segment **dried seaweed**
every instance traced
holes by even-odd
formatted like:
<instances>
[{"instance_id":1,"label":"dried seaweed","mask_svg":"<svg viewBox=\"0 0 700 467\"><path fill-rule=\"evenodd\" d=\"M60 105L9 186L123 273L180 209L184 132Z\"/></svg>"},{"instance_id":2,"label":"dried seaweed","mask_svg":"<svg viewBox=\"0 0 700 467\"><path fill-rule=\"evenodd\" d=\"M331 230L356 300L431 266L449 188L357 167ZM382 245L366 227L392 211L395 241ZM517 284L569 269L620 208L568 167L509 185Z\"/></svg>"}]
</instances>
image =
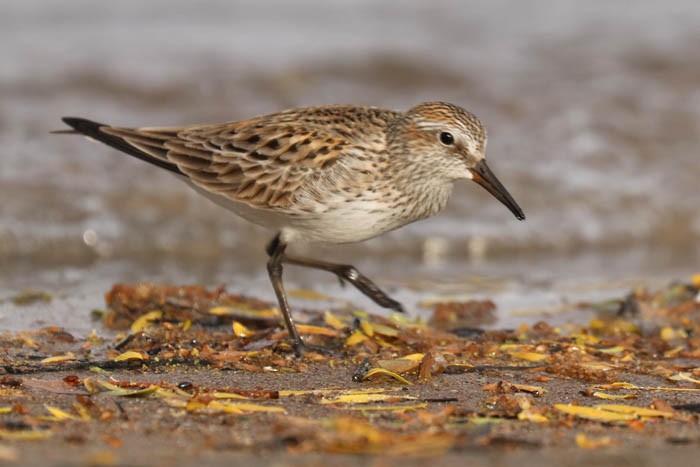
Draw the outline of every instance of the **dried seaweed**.
<instances>
[{"instance_id":1,"label":"dried seaweed","mask_svg":"<svg viewBox=\"0 0 700 467\"><path fill-rule=\"evenodd\" d=\"M241 440L232 443L237 448L282 447L292 453L322 452L420 456L473 447L537 447L568 443L580 449L601 449L627 443L632 435L643 439L649 426L684 425L686 438L700 432L695 398L700 391L700 308L697 283L675 283L659 291L635 290L618 300L576 305L599 313L591 322L557 329L544 323L504 330L463 333L474 310L482 317L494 311L492 302L437 303L429 324L397 315L381 316L344 306L317 312L302 309L299 330L311 350L296 358L277 310L269 303L226 292L223 287L212 290L197 286L117 285L106 295L105 327L122 331L109 342L94 334L80 340L58 327L0 335L0 371L15 375L0 378L0 439L18 443L55 441L56 433L77 444L92 439L115 450L124 447L118 421L129 420L136 430L152 424L186 420L193 427L205 426L210 418L231 425ZM603 436L588 431L597 426L616 428ZM65 431L84 423L94 427L88 432ZM302 298L336 301L299 291ZM552 436L548 430L571 432L569 436ZM308 378L327 383L322 385L306 383ZM255 387L244 383L251 378L258 382Z\"/></svg>"}]
</instances>

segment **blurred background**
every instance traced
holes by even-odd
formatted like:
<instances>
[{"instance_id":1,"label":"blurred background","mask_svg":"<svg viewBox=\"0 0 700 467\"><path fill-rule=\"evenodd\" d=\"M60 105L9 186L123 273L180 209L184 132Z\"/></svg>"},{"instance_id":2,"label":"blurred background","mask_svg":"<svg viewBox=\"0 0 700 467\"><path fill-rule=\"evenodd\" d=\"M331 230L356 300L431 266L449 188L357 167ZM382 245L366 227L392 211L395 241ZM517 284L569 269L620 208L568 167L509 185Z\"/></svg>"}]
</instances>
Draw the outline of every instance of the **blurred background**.
<instances>
[{"instance_id":1,"label":"blurred background","mask_svg":"<svg viewBox=\"0 0 700 467\"><path fill-rule=\"evenodd\" d=\"M0 301L0 328L23 328L59 322L76 331L89 330L89 308L102 306L102 295L114 282L159 281L228 286L229 290L273 299L266 275L263 247L271 235L220 209L158 169L78 137L50 135L49 131L62 128L60 116L75 115L124 126L171 125L235 120L298 106L347 103L406 109L424 100L448 100L474 111L489 128L489 163L524 209L528 220L520 222L475 184L459 183L446 213L360 245L305 248L308 254L352 262L418 312L420 300L443 295L495 298L508 322L507 311L555 306L585 296L605 296L633 285L682 278L697 270L700 257L700 162L700 5L694 1L581 2L556 0L531 1L275 1L255 2L165 0L102 2L87 0L4 1L0 18ZM375 309L354 290L342 290L333 278L320 273L288 269L288 287L313 288ZM56 295L53 303L20 310L8 297L26 288L49 290Z\"/></svg>"}]
</instances>

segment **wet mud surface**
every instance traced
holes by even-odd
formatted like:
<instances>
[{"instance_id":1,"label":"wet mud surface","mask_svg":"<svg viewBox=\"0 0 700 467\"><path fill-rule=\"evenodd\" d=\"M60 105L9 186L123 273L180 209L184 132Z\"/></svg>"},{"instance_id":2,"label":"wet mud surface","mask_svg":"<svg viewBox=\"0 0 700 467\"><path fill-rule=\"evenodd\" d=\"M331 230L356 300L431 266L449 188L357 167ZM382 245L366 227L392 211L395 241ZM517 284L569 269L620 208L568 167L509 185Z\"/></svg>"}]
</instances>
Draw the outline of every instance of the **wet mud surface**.
<instances>
[{"instance_id":1,"label":"wet mud surface","mask_svg":"<svg viewBox=\"0 0 700 467\"><path fill-rule=\"evenodd\" d=\"M6 332L0 337L3 355L0 370L0 456L6 461L112 465L182 464L191 461L214 465L235 461L305 463L332 453L351 465L373 456L414 461L429 456L449 465L465 455L486 462L485 453L510 454L503 462L518 460L524 451L535 453L533 459L546 459L561 451L580 453L612 452L638 456L638 449L663 449L670 457L700 444L700 340L698 330L700 276L672 284L658 290L635 290L618 299L573 305L592 310L596 317L585 324L556 328L543 322L507 330L486 330L473 326L495 309L491 301L437 302L428 322L399 315L381 316L348 306L298 312L299 329L310 349L300 358L295 357L275 307L261 300L202 287L143 284L116 284L105 296L106 307L93 313L99 331L81 339L54 325L36 331ZM14 298L20 303L49 300L51 296L29 291ZM311 291L296 291L310 301L329 299Z\"/></svg>"}]
</instances>

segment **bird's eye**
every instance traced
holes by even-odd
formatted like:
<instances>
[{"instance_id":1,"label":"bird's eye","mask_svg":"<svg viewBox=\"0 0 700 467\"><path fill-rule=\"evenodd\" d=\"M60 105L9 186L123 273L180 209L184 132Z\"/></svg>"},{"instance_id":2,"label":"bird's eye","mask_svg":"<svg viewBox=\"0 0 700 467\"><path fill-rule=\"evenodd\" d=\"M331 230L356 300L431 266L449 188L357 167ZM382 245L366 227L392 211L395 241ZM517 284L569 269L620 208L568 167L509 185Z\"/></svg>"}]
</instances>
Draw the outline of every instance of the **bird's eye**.
<instances>
[{"instance_id":1,"label":"bird's eye","mask_svg":"<svg viewBox=\"0 0 700 467\"><path fill-rule=\"evenodd\" d=\"M452 134L448 132L441 132L439 136L441 143L447 146L450 146L454 144L454 138Z\"/></svg>"}]
</instances>

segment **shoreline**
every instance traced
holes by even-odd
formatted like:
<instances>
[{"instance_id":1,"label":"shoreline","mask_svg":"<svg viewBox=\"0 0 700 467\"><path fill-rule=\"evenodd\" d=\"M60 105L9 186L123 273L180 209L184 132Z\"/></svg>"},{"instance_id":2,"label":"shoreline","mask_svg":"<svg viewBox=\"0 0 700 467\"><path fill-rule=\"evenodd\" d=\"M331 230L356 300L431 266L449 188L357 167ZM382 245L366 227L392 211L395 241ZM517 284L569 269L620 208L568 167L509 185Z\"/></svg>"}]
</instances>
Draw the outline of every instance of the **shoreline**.
<instances>
[{"instance_id":1,"label":"shoreline","mask_svg":"<svg viewBox=\"0 0 700 467\"><path fill-rule=\"evenodd\" d=\"M698 410L700 342L690 328L698 325L700 277L657 290L635 290L613 302L587 304L597 315L587 323L560 330L543 322L510 330L485 330L466 325L474 314L488 314L491 306L480 302L443 302L427 323L394 316L377 316L352 307L295 312L312 350L296 360L267 301L194 286L116 285L107 295L108 305L101 326L117 327L112 338L101 337L102 332L78 339L56 325L35 331L2 333L3 359L0 380L0 459L23 462L153 465L155 454L159 464L185 464L197 459L209 466L242 459L258 465L272 461L294 464L310 459L338 459L351 465L362 459L347 453L408 459L433 454L441 465L453 465L465 454L485 464L497 458L506 463L522 462L528 452L527 466L566 452L573 466L608 452L638 458L640 447L651 453L640 465L697 451L700 429ZM24 297L41 301L47 298L37 295Z\"/></svg>"}]
</instances>

